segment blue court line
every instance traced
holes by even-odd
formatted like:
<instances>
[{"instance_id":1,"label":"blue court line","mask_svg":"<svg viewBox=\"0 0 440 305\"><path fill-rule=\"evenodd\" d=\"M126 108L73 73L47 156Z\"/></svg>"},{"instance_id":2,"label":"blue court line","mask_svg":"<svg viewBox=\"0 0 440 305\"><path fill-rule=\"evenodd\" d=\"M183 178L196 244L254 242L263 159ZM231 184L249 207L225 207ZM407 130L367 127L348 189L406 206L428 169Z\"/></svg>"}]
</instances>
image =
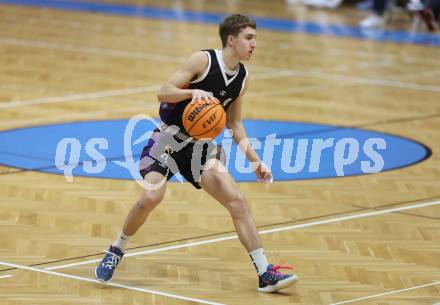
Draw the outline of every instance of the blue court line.
<instances>
[{"instance_id":1,"label":"blue court line","mask_svg":"<svg viewBox=\"0 0 440 305\"><path fill-rule=\"evenodd\" d=\"M378 30L368 30L353 26L330 24L322 24L310 22L297 22L293 20L271 18L254 16L259 28L267 30L286 32L307 33L307 34L353 38L363 40L383 41L407 44L419 44L440 47L440 35L425 33L412 33L404 31ZM153 7L146 6L89 2L69 0L0 0L0 3L9 4L51 8L56 9L101 13L153 19L194 22L212 24L218 24L224 17L225 13L217 13L197 12Z\"/></svg>"}]
</instances>

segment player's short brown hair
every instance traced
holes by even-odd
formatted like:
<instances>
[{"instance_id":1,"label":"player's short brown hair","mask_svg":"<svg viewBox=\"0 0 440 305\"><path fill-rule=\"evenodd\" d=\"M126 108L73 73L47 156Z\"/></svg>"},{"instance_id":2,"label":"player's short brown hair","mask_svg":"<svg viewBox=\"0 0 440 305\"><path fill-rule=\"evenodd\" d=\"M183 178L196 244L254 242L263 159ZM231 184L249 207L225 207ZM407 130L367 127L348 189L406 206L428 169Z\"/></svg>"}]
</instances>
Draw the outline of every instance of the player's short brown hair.
<instances>
[{"instance_id":1,"label":"player's short brown hair","mask_svg":"<svg viewBox=\"0 0 440 305\"><path fill-rule=\"evenodd\" d=\"M227 39L229 35L233 35L235 38L239 34L241 30L247 27L252 27L250 28L257 29L256 23L254 20L247 16L242 15L238 14L232 14L227 17L220 23L219 28L219 33L222 43L222 48L226 47L227 43Z\"/></svg>"}]
</instances>

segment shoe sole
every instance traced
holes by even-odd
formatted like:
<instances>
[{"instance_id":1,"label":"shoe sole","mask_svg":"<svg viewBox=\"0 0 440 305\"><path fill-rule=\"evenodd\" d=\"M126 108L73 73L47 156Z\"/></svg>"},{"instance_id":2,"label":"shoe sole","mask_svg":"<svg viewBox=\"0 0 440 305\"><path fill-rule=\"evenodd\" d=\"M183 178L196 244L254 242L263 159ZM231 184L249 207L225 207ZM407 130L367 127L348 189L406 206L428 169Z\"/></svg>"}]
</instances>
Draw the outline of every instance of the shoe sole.
<instances>
[{"instance_id":1,"label":"shoe sole","mask_svg":"<svg viewBox=\"0 0 440 305\"><path fill-rule=\"evenodd\" d=\"M258 288L259 293L260 292L269 293L276 292L283 289L287 288L292 285L296 283L298 281L298 277L295 275L293 275L293 276L286 279L280 281L276 284L274 285L269 285L263 288Z\"/></svg>"}]
</instances>

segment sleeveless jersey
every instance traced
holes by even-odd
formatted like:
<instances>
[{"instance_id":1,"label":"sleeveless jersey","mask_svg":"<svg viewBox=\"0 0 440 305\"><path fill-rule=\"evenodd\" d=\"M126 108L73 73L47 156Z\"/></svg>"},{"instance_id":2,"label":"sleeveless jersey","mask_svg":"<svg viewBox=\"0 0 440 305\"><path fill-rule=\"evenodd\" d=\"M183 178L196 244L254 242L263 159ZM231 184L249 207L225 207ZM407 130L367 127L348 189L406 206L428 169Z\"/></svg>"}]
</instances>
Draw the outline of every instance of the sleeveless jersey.
<instances>
[{"instance_id":1,"label":"sleeveless jersey","mask_svg":"<svg viewBox=\"0 0 440 305\"><path fill-rule=\"evenodd\" d=\"M208 56L208 66L202 75L188 84L188 89L198 89L210 92L219 100L226 112L231 103L233 103L243 90L245 81L248 73L244 65L240 62L235 71L230 71L223 62L222 52L221 50L203 50ZM159 112L161 120L168 125L175 125L179 127L181 131L186 134L182 121L182 115L187 104L191 102L191 98L177 103L171 103L161 102Z\"/></svg>"}]
</instances>

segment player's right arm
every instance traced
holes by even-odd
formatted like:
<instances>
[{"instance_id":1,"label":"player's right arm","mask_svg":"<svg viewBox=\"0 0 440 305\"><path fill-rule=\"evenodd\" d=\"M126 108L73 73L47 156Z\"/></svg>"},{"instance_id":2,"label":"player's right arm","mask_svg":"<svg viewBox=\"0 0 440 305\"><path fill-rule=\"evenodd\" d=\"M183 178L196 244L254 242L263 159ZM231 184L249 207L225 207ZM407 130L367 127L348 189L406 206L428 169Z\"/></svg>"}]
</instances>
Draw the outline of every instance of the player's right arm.
<instances>
[{"instance_id":1,"label":"player's right arm","mask_svg":"<svg viewBox=\"0 0 440 305\"><path fill-rule=\"evenodd\" d=\"M208 58L206 53L202 51L197 51L190 56L184 63L181 68L174 73L162 86L159 90L157 96L159 102L174 103L189 99L195 100L202 99L209 100L214 99L209 92L197 89L187 89L186 87L191 80L200 76L206 69L208 65Z\"/></svg>"}]
</instances>

